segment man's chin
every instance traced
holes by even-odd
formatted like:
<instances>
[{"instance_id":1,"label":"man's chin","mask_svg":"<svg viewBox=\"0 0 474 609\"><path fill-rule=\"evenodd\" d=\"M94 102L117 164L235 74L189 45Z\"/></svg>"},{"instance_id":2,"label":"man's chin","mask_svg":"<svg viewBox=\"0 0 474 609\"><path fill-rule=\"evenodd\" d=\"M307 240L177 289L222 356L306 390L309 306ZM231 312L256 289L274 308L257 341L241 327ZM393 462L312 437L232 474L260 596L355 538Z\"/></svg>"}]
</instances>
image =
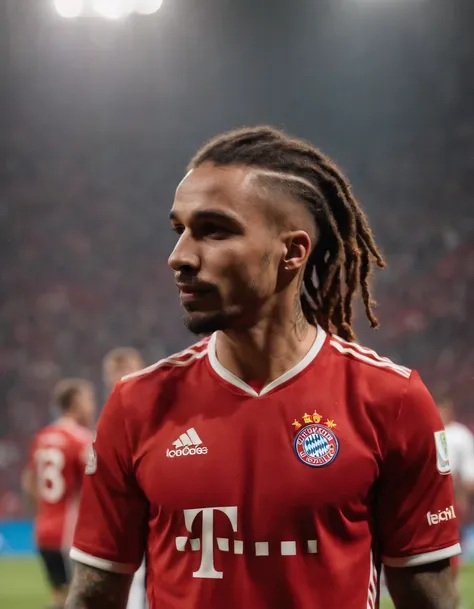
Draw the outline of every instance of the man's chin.
<instances>
[{"instance_id":1,"label":"man's chin","mask_svg":"<svg viewBox=\"0 0 474 609\"><path fill-rule=\"evenodd\" d=\"M192 312L194 313L187 312L184 317L184 323L187 329L194 334L199 335L211 334L216 331L221 330L227 330L230 326L230 318L225 313L219 312L207 313L199 312Z\"/></svg>"}]
</instances>

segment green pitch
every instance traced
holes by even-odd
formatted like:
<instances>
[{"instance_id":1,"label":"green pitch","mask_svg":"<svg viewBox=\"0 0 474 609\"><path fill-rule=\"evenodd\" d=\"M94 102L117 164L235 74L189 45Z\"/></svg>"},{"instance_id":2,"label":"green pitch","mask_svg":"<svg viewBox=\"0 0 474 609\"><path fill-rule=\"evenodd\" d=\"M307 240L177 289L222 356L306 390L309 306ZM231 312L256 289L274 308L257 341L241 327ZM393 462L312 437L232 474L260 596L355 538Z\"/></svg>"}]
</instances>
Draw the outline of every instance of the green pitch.
<instances>
[{"instance_id":1,"label":"green pitch","mask_svg":"<svg viewBox=\"0 0 474 609\"><path fill-rule=\"evenodd\" d=\"M35 559L0 559L0 609L42 609L48 604L48 593L40 562ZM474 609L474 564L463 568L462 575L462 609ZM393 607L388 599L383 599L380 609L389 609Z\"/></svg>"},{"instance_id":2,"label":"green pitch","mask_svg":"<svg viewBox=\"0 0 474 609\"><path fill-rule=\"evenodd\" d=\"M49 602L48 591L39 560L33 559L2 559L0 561L0 605L1 609L44 609Z\"/></svg>"}]
</instances>

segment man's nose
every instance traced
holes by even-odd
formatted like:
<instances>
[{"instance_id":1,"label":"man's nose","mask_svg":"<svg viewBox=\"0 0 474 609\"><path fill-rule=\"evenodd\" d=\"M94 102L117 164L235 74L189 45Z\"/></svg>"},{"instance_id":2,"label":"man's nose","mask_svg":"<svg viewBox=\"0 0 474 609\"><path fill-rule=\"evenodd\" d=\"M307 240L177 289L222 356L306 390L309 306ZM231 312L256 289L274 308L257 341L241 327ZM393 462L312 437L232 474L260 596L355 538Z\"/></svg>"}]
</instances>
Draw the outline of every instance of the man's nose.
<instances>
[{"instance_id":1,"label":"man's nose","mask_svg":"<svg viewBox=\"0 0 474 609\"><path fill-rule=\"evenodd\" d=\"M169 266L176 272L181 271L185 269L196 272L200 266L200 260L196 245L194 241L190 235L183 233L180 237L176 245L168 259Z\"/></svg>"}]
</instances>

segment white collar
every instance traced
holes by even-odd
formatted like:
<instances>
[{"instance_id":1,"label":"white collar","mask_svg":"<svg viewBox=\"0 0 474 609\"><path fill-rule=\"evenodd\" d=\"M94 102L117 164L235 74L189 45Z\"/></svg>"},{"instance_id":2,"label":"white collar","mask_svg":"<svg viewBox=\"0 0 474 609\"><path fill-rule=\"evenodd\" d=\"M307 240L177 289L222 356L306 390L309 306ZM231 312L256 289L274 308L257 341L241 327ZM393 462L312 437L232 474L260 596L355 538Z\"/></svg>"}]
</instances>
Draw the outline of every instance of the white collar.
<instances>
[{"instance_id":1,"label":"white collar","mask_svg":"<svg viewBox=\"0 0 474 609\"><path fill-rule=\"evenodd\" d=\"M307 353L296 365L279 377L267 385L259 392L255 391L252 387L228 370L218 361L216 353L216 347L217 333L213 334L208 344L208 356L210 364L214 371L223 379L227 382L254 397L259 397L265 395L271 391L294 377L303 371L316 357L320 351L325 341L326 333L318 324L316 337L313 344Z\"/></svg>"}]
</instances>

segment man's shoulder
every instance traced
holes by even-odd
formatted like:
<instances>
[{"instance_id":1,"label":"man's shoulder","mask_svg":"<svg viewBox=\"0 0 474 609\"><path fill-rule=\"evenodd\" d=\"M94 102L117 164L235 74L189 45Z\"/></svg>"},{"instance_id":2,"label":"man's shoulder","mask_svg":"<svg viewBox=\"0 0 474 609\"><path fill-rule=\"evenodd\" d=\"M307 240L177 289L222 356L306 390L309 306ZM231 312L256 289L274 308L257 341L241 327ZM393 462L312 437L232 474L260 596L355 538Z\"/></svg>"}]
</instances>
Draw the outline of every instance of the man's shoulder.
<instances>
[{"instance_id":1,"label":"man's shoulder","mask_svg":"<svg viewBox=\"0 0 474 609\"><path fill-rule=\"evenodd\" d=\"M58 448L65 456L73 458L77 451L88 445L92 442L92 432L84 427L72 422L69 425L62 422L55 421L37 432L34 445L38 448Z\"/></svg>"},{"instance_id":2,"label":"man's shoulder","mask_svg":"<svg viewBox=\"0 0 474 609\"><path fill-rule=\"evenodd\" d=\"M30 446L30 454L32 458L60 459L64 463L75 460L77 452L77 447L83 447L86 443L78 439L78 436L71 434L69 430L54 422L37 431ZM89 435L89 443L93 439Z\"/></svg>"},{"instance_id":3,"label":"man's shoulder","mask_svg":"<svg viewBox=\"0 0 474 609\"><path fill-rule=\"evenodd\" d=\"M346 341L334 335L330 335L327 342L334 364L333 371L337 379L338 384L342 383L346 385L348 390L347 395L353 399L353 408L360 404L376 413L377 417L383 415L395 416L409 390L412 391L418 387L419 381L418 375L410 369L394 362L390 358L380 355L375 351L358 343Z\"/></svg>"},{"instance_id":4,"label":"man's shoulder","mask_svg":"<svg viewBox=\"0 0 474 609\"><path fill-rule=\"evenodd\" d=\"M34 442L39 445L52 444L56 444L60 445L66 443L68 439L69 435L65 428L56 421L54 421L41 428L37 431L34 437Z\"/></svg>"},{"instance_id":5,"label":"man's shoulder","mask_svg":"<svg viewBox=\"0 0 474 609\"><path fill-rule=\"evenodd\" d=\"M77 428L71 431L71 436L78 446L80 448L87 446L92 442L93 436L93 432L85 427L77 426Z\"/></svg>"},{"instance_id":6,"label":"man's shoulder","mask_svg":"<svg viewBox=\"0 0 474 609\"><path fill-rule=\"evenodd\" d=\"M185 376L193 370L197 363L207 356L208 349L209 338L207 337L183 350L161 359L155 363L133 373L124 376L119 383L122 394L137 393L151 385L158 387L173 378L177 381L181 382Z\"/></svg>"},{"instance_id":7,"label":"man's shoulder","mask_svg":"<svg viewBox=\"0 0 474 609\"><path fill-rule=\"evenodd\" d=\"M333 353L337 355L340 361L357 370L358 375L372 379L374 378L380 378L387 382L391 377L396 382L400 379L408 380L412 374L412 370L400 364L396 363L387 357L379 355L375 350L364 346L356 342L349 342L335 335L328 336L328 344Z\"/></svg>"}]
</instances>

